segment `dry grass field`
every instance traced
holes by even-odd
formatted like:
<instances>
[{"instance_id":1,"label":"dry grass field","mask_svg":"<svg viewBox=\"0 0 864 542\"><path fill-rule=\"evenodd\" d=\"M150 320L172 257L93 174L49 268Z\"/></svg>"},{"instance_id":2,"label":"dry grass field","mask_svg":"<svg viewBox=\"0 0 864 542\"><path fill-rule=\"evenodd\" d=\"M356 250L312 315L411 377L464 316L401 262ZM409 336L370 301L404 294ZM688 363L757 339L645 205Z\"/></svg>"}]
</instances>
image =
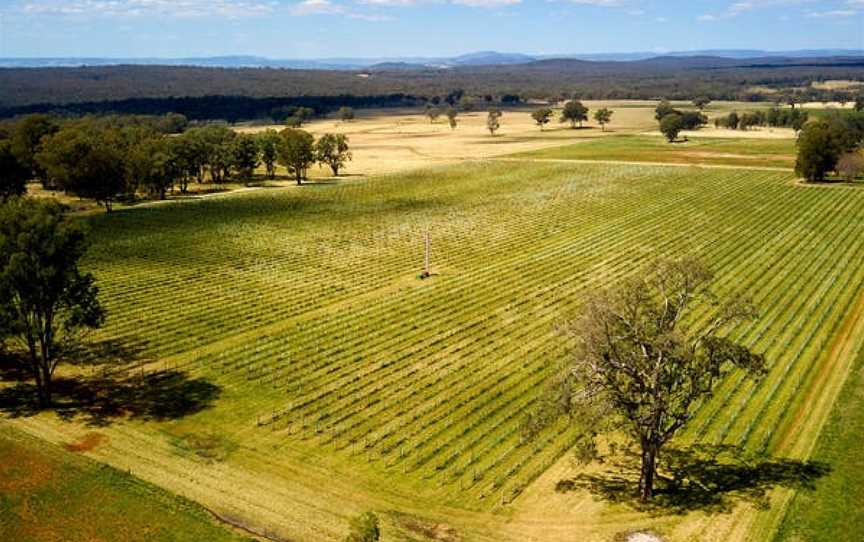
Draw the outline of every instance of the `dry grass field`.
<instances>
[{"instance_id":1,"label":"dry grass field","mask_svg":"<svg viewBox=\"0 0 864 542\"><path fill-rule=\"evenodd\" d=\"M340 133L348 136L354 157L345 169L348 176L364 176L405 171L431 166L488 158L560 146L586 140L625 134L656 133L655 102L632 101L584 101L585 105L592 111L605 106L615 111L612 121L603 132L591 118L582 129L571 129L569 125L558 123L558 109L555 118L542 132L530 117L531 108L505 110L500 129L493 138L486 129L486 110L459 113L457 129L450 130L443 115L433 123L419 110L391 111L358 111L356 120L343 122L334 119L316 120L303 127L317 137L325 133ZM742 132L716 129L712 126L703 131L683 134L688 135L718 137L795 138L791 130L779 129ZM743 111L766 106L758 104L715 102L705 110L710 117L734 110ZM243 132L256 132L270 128L282 129L278 126L238 127ZM313 168L312 177L328 176L330 171ZM676 101L673 106L692 109L692 104Z\"/></svg>"}]
</instances>

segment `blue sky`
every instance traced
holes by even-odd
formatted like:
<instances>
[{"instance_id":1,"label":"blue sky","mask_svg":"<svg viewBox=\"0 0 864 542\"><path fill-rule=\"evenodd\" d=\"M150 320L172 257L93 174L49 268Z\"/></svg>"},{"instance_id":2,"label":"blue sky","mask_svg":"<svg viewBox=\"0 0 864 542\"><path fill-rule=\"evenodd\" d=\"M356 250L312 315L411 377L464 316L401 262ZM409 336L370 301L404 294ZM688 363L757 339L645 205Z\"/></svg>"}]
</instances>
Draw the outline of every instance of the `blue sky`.
<instances>
[{"instance_id":1,"label":"blue sky","mask_svg":"<svg viewBox=\"0 0 864 542\"><path fill-rule=\"evenodd\" d=\"M175 57L250 54L275 58L445 56L481 50L535 53L572 53L687 50L721 48L783 50L805 48L864 48L864 0L388 0L0 0L0 57L73 56L124 57Z\"/></svg>"}]
</instances>

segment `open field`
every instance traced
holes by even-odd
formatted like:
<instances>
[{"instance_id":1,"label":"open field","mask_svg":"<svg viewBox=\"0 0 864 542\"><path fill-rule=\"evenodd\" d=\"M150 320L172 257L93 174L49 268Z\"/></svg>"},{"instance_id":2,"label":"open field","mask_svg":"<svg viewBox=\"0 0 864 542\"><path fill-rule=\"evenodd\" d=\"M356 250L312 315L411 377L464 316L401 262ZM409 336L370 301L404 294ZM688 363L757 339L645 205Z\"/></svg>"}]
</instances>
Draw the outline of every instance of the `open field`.
<instances>
[{"instance_id":1,"label":"open field","mask_svg":"<svg viewBox=\"0 0 864 542\"><path fill-rule=\"evenodd\" d=\"M799 493L793 499L777 540L784 542L805 540L813 542L860 538L864 533L864 511L860 505L864 497L864 460L860 453L864 436L864 356L859 355L849 379L814 450L813 457L832 466L834 474L816 483L816 491Z\"/></svg>"},{"instance_id":2,"label":"open field","mask_svg":"<svg viewBox=\"0 0 864 542\"><path fill-rule=\"evenodd\" d=\"M0 540L21 542L119 540L134 541L188 541L239 542L247 539L217 525L210 516L196 505L114 469L81 457L75 457L77 453L97 444L98 439L85 439L65 451L3 426L0 430Z\"/></svg>"},{"instance_id":3,"label":"open field","mask_svg":"<svg viewBox=\"0 0 864 542\"><path fill-rule=\"evenodd\" d=\"M750 167L794 168L796 148L794 139L744 139L691 137L686 141L670 144L662 136L638 135L589 140L570 145L517 154L515 158L558 160L598 160L685 164L720 165Z\"/></svg>"},{"instance_id":4,"label":"open field","mask_svg":"<svg viewBox=\"0 0 864 542\"><path fill-rule=\"evenodd\" d=\"M558 108L551 123L542 132L530 117L531 107L504 111L500 129L493 138L486 129L486 110L459 113L457 129L451 131L443 114L434 124L418 110L390 111L357 111L357 120L346 122L330 119L314 121L302 127L317 137L325 133L343 133L349 137L354 159L344 170L349 175L369 175L407 171L419 168L562 146L569 143L624 134L636 134L656 130L657 123L654 117L655 101L587 101L583 102L592 112L601 107L613 109L615 113L605 132L592 120L585 122L583 129L574 129L558 122ZM734 110L745 111L768 107L764 104L717 102L709 105L705 112L711 117ZM281 126L238 127L240 131L255 132L269 128L282 129ZM795 137L789 130L775 130L773 137ZM693 110L693 105L686 102L672 102L675 107ZM312 176L329 176L329 170L312 169ZM729 131L710 128L711 132L727 135ZM743 133L732 132L731 137L741 138ZM767 130L743 134L769 134Z\"/></svg>"},{"instance_id":5,"label":"open field","mask_svg":"<svg viewBox=\"0 0 864 542\"><path fill-rule=\"evenodd\" d=\"M371 508L385 515L385 540L420 539L412 525L431 524L458 534L458 540L505 541L607 540L624 531L649 528L671 540L768 540L781 520L796 480L781 478L766 492L772 506L763 511L740 486L721 495L731 502L727 513L649 514L595 500L587 490L555 491L557 484L578 474L566 453L575 431L561 425L523 442L517 427L564 348L553 324L577 309L581 294L639 270L659 254L701 253L716 269L718 292L744 291L761 307L761 319L733 330L733 335L767 355L771 371L760 383L745 382L734 372L702 406L677 445L728 446L759 464L808 458L862 343L864 327L864 225L858 220L864 192L833 186L799 187L785 171L489 160L366 179L336 181L135 209L89 218L94 244L86 266L97 274L110 318L99 339L114 343L108 359L118 358L136 367L107 376L94 366L77 369L86 392L64 397L63 415L32 415L7 392L2 405L19 416L5 423L53 442L73 444L92 431L104 436L87 454L280 538L301 541L337 540L345 535L348 516ZM423 235L433 233L433 279L419 281ZM132 400L116 406L102 389L111 378ZM719 142L714 145L742 156L752 143ZM786 142L760 141L754 145L780 149Z\"/></svg>"}]
</instances>

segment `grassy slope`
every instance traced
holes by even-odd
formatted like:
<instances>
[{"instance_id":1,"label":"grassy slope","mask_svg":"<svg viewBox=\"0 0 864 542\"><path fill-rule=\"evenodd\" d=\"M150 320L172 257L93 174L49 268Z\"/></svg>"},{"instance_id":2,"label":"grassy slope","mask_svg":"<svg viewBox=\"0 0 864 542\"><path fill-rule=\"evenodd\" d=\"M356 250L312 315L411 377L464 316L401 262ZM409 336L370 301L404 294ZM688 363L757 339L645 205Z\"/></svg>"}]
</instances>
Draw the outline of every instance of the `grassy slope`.
<instances>
[{"instance_id":1,"label":"grassy slope","mask_svg":"<svg viewBox=\"0 0 864 542\"><path fill-rule=\"evenodd\" d=\"M209 515L197 505L121 472L7 428L0 427L0 540L23 542L61 540L69 542L110 541L201 541L224 542L245 540L232 532L215 524Z\"/></svg>"},{"instance_id":2,"label":"grassy slope","mask_svg":"<svg viewBox=\"0 0 864 542\"><path fill-rule=\"evenodd\" d=\"M668 163L791 168L794 164L795 140L774 139L691 138L688 142L669 144L663 137L651 136L627 135L591 140L571 145L521 153L513 156L536 159L601 160Z\"/></svg>"},{"instance_id":3,"label":"grassy slope","mask_svg":"<svg viewBox=\"0 0 864 542\"><path fill-rule=\"evenodd\" d=\"M812 492L799 492L793 500L776 539L785 542L805 541L864 540L864 456L860 453L864 445L864 356L859 356L855 368L835 406L830 419L820 437L813 455L814 459L828 463L832 470L831 475L817 482L816 490Z\"/></svg>"}]
</instances>

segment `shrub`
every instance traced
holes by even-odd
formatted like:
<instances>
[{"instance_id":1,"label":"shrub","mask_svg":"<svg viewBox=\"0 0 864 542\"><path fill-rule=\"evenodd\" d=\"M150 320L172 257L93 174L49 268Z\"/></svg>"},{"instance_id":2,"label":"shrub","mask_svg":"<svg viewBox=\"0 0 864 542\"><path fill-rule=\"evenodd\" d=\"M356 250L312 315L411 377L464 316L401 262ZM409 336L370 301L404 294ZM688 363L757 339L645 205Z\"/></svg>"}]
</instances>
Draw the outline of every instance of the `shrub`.
<instances>
[{"instance_id":1,"label":"shrub","mask_svg":"<svg viewBox=\"0 0 864 542\"><path fill-rule=\"evenodd\" d=\"M379 521L376 515L371 512L367 512L352 519L350 523L351 532L346 539L346 542L377 542L380 538L380 532Z\"/></svg>"}]
</instances>

